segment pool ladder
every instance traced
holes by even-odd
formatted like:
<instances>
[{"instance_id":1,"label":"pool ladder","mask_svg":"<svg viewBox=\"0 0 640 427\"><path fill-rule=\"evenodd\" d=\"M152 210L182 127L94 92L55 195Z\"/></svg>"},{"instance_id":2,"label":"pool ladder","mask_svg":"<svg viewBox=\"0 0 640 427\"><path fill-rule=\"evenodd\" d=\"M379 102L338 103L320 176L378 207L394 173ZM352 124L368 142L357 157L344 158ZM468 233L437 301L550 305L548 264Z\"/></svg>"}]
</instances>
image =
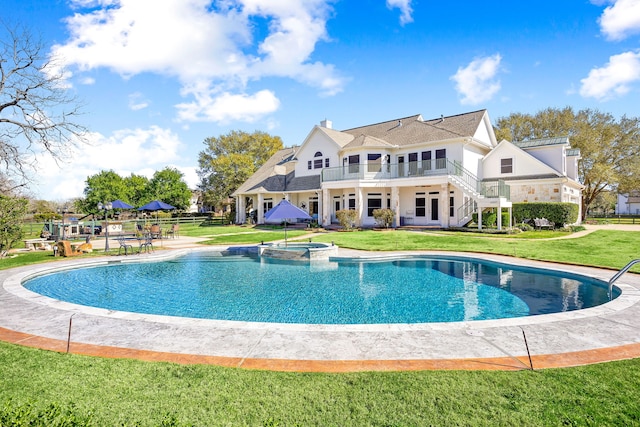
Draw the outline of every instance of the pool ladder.
<instances>
[{"instance_id":1,"label":"pool ladder","mask_svg":"<svg viewBox=\"0 0 640 427\"><path fill-rule=\"evenodd\" d=\"M609 280L608 285L609 285L608 292L608 296L611 301L612 298L612 291L614 282L616 281L634 265L637 263L640 263L640 259L636 259L632 261L631 261L617 273Z\"/></svg>"}]
</instances>

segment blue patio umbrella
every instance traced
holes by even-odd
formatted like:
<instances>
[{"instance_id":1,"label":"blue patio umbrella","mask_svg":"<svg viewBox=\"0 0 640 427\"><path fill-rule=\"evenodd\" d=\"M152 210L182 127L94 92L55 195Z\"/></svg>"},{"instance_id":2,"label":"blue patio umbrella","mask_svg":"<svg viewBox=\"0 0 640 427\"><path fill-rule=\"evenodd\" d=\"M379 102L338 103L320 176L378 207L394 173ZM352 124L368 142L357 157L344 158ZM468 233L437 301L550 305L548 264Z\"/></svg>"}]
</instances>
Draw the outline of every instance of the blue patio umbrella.
<instances>
[{"instance_id":1,"label":"blue patio umbrella","mask_svg":"<svg viewBox=\"0 0 640 427\"><path fill-rule=\"evenodd\" d=\"M118 199L112 202L111 203L113 209L133 209L134 207Z\"/></svg>"},{"instance_id":2,"label":"blue patio umbrella","mask_svg":"<svg viewBox=\"0 0 640 427\"><path fill-rule=\"evenodd\" d=\"M170 205L159 200L154 200L137 209L139 211L154 211L157 213L157 211L162 210L172 210L176 209L174 206ZM157 221L157 214L156 215L156 223Z\"/></svg>"},{"instance_id":3,"label":"blue patio umbrella","mask_svg":"<svg viewBox=\"0 0 640 427\"><path fill-rule=\"evenodd\" d=\"M137 209L140 211L150 211L167 210L171 210L176 209L174 206L170 205L159 200L155 200L150 202L139 208Z\"/></svg>"},{"instance_id":4,"label":"blue patio umbrella","mask_svg":"<svg viewBox=\"0 0 640 427\"><path fill-rule=\"evenodd\" d=\"M308 213L287 201L288 200L283 200L274 207L264 214L266 222L275 223L284 222L285 246L287 243L287 222L291 220L300 219L311 219Z\"/></svg>"}]
</instances>

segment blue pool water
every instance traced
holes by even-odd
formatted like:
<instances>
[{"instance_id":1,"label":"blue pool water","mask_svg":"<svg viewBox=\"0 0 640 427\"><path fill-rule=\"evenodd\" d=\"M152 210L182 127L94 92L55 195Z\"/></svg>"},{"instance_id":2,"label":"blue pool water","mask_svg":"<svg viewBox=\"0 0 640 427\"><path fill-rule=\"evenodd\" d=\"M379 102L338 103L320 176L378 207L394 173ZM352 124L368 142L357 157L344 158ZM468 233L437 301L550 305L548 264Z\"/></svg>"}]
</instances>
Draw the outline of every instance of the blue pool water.
<instances>
[{"instance_id":1,"label":"blue pool water","mask_svg":"<svg viewBox=\"0 0 640 427\"><path fill-rule=\"evenodd\" d=\"M241 256L223 256L204 253L193 253L170 261L147 263L129 263L62 271L34 278L23 284L30 290L54 298L78 304L114 310L184 317L261 322L322 324L365 324L443 322L508 318L574 310L595 306L608 301L606 284L582 276L562 275L546 271L460 258L417 258L370 262L355 262L292 263Z\"/></svg>"}]
</instances>

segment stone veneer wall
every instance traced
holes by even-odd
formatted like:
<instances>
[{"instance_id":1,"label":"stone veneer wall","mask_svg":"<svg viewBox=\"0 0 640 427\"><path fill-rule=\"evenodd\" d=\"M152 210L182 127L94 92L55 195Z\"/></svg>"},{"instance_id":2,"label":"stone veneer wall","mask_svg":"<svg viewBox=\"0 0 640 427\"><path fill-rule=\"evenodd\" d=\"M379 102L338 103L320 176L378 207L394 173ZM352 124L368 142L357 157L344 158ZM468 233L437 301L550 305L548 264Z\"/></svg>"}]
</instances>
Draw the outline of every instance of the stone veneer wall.
<instances>
[{"instance_id":1,"label":"stone veneer wall","mask_svg":"<svg viewBox=\"0 0 640 427\"><path fill-rule=\"evenodd\" d=\"M511 202L562 202L562 185L560 184L547 185L533 184L535 185L527 184L510 184L511 196Z\"/></svg>"}]
</instances>

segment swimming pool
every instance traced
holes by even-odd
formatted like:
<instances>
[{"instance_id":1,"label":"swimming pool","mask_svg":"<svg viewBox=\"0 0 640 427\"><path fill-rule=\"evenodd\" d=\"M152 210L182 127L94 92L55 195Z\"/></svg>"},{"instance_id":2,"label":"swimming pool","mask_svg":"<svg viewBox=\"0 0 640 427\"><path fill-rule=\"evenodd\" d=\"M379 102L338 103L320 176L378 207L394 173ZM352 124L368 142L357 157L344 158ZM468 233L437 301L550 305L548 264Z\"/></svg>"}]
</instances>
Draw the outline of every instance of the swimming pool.
<instances>
[{"instance_id":1,"label":"swimming pool","mask_svg":"<svg viewBox=\"0 0 640 427\"><path fill-rule=\"evenodd\" d=\"M606 283L582 276L456 257L418 256L374 261L344 260L337 262L294 263L244 256L222 256L218 253L194 252L169 261L110 265L61 271L33 278L23 283L27 289L49 297L77 304L121 311L207 319L281 323L326 324L375 324L449 322L509 318L576 310L595 306L608 301Z\"/></svg>"}]
</instances>

